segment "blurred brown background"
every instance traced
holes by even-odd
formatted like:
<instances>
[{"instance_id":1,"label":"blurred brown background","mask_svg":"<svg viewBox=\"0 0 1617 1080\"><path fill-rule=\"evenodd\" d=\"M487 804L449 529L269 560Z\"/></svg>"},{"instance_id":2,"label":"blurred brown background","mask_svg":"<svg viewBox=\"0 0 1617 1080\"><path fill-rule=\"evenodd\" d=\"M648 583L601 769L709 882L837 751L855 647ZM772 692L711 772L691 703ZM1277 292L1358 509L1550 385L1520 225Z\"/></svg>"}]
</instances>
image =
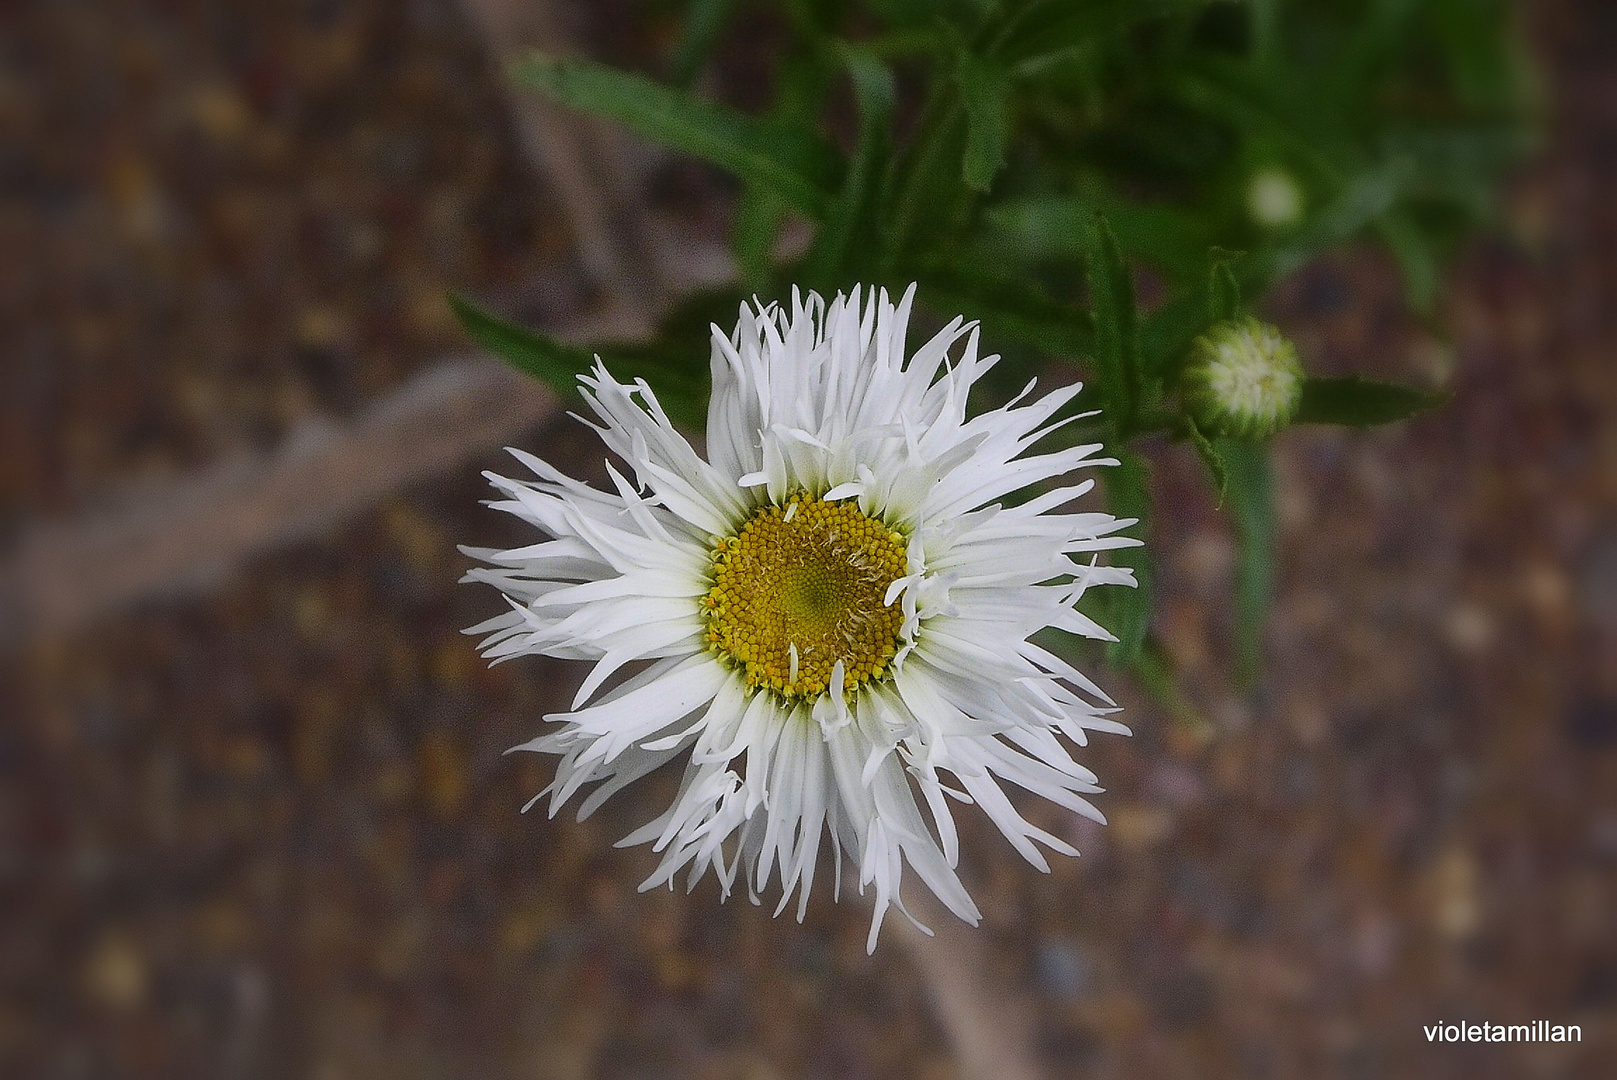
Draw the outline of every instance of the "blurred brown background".
<instances>
[{"instance_id":1,"label":"blurred brown background","mask_svg":"<svg viewBox=\"0 0 1617 1080\"><path fill-rule=\"evenodd\" d=\"M1085 851L1040 876L979 821L963 829L964 868L986 922L927 943L891 922L873 959L862 950L869 909L818 893L805 926L714 894L634 893L655 857L610 843L666 804L674 776L647 780L584 825L516 812L549 779L549 761L500 756L569 696L580 671L536 658L487 671L459 630L496 609L498 597L453 584L467 563L454 546L519 538L478 503L505 441L598 476L600 455L544 394L472 357L441 299L453 287L557 331L637 333L668 294L722 274L728 188L712 174L506 94L499 59L527 41L643 66L668 44L669 7L562 0L274 0L264 3L9 0L0 10L0 1077L616 1078L1365 1076L1594 1077L1617 1075L1617 67L1617 9L1605 0L1547 0L1524 11L1550 109L1544 153L1512 183L1504 230L1472 246L1447 295L1453 345L1441 345L1402 314L1390 268L1368 253L1334 259L1299 274L1269 304L1316 372L1365 370L1454 388L1447 409L1372 435L1293 430L1278 440L1282 575L1261 693L1239 696L1228 682L1231 540L1186 451L1155 451L1164 587L1158 622L1202 727L1182 724L1112 674L1136 736L1098 742L1084 756L1109 785L1104 830L1043 806L1033 812ZM1427 1045L1421 1025L1456 1020L1582 1024L1578 1046ZM720 67L742 88L766 58L765 33L736 43Z\"/></svg>"}]
</instances>

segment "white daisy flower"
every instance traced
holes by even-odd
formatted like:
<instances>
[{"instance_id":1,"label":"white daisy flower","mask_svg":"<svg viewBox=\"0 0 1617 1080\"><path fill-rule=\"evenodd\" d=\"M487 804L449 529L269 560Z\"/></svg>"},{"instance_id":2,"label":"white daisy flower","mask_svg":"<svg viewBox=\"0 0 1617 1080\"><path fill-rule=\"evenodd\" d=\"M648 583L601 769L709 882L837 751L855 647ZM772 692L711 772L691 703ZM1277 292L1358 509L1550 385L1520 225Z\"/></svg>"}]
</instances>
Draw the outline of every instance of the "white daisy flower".
<instances>
[{"instance_id":1,"label":"white daisy flower","mask_svg":"<svg viewBox=\"0 0 1617 1080\"><path fill-rule=\"evenodd\" d=\"M1131 523L1100 512L1056 513L1095 481L1059 486L1013 506L1007 497L1102 460L1098 444L1030 454L1080 387L1065 388L967 418L967 392L998 358L979 356L977 327L958 317L912 355L905 355L913 286L896 307L886 295L793 298L791 306L744 307L733 335L714 328L706 461L672 426L646 383L619 384L600 363L580 380L603 442L632 469L633 482L608 463L612 492L593 490L525 452L512 451L537 479L489 478L507 498L493 505L534 524L550 538L515 550L466 550L488 564L466 576L499 587L513 609L472 629L494 661L531 653L594 662L569 711L545 717L557 728L516 748L560 755L548 805L552 815L585 785L600 782L579 807L581 819L629 783L678 758L685 776L672 807L618 844L651 844L663 857L642 890L687 874L690 889L711 869L725 897L741 882L754 903L778 876L781 912L795 890L802 920L828 830L838 893L845 854L860 891L874 886L871 950L907 864L952 912L975 926L980 915L957 875L958 839L948 799L980 806L1028 862L1049 870L1039 846L1076 855L1070 844L1025 820L1005 791L1007 781L1099 822L1105 820L1084 796L1101 790L1062 740L1084 745L1087 730L1125 733L1110 699L1084 675L1029 638L1047 626L1098 639L1112 636L1073 606L1090 585L1134 583L1130 570L1099 565L1094 552L1138 543L1117 533Z\"/></svg>"}]
</instances>

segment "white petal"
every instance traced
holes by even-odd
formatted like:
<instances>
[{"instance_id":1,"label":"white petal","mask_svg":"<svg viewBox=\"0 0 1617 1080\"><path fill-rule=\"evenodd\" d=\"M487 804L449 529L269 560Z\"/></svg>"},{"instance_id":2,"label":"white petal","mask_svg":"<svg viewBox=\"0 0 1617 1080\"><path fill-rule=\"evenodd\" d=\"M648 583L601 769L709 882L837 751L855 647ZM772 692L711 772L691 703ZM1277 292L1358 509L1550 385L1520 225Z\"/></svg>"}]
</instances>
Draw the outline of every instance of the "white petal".
<instances>
[{"instance_id":1,"label":"white petal","mask_svg":"<svg viewBox=\"0 0 1617 1080\"><path fill-rule=\"evenodd\" d=\"M543 535L510 550L464 549L483 564L465 575L504 593L509 608L473 627L491 661L532 653L594 662L568 712L548 715L549 731L519 747L559 757L549 796L551 813L592 783L581 816L663 763L684 762L674 803L621 842L651 844L661 857L643 888L715 875L724 896L740 882L754 901L778 879L780 912L796 893L799 919L807 908L823 835L832 834L833 896L840 895L842 855L875 893L870 948L890 906L906 913L900 889L907 869L966 922L980 917L954 870L961 854L950 799L980 807L1023 856L1047 869L1042 848L1071 854L1071 845L1026 821L1001 786L1007 782L1098 821L1096 778L1069 751L1092 731L1126 733L1110 698L1085 674L1030 639L1046 627L1107 639L1110 632L1075 608L1089 588L1135 584L1131 570L1099 564L1097 553L1140 543L1124 531L1133 523L1099 511L1060 513L1094 487L1073 470L1110 463L1095 444L1036 451L1042 440L1072 420L1076 383L1039 396L1031 383L1008 405L967 417L972 390L995 363L976 324L956 317L912 353L906 343L914 286L895 304L885 291L858 289L830 300L794 291L789 304L746 304L732 333L713 327L706 462L673 426L645 382L620 383L599 363L581 379L592 426L625 467L608 463L609 490L591 489L530 454L512 451L532 474L527 480L490 476L501 497L491 505L534 526ZM906 568L883 597L903 619L888 675L845 696L846 662L833 664L828 691L811 703L786 703L747 684L708 650L700 599L711 589L711 542L734 532L765 500L779 504L797 491L854 504L907 537ZM1005 499L1031 486L1039 493L1013 507ZM802 662L793 643L788 676L795 683Z\"/></svg>"}]
</instances>

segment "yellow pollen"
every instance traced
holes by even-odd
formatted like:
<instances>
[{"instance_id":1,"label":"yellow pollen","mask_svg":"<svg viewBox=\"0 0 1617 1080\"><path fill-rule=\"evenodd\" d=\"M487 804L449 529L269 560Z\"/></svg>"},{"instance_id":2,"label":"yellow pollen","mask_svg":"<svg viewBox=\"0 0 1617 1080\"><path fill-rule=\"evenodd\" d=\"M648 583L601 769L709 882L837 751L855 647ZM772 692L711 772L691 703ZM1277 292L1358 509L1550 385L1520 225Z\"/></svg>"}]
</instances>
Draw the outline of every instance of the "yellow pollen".
<instances>
[{"instance_id":1,"label":"yellow pollen","mask_svg":"<svg viewBox=\"0 0 1617 1080\"><path fill-rule=\"evenodd\" d=\"M789 699L814 698L828 691L837 661L843 662L845 695L883 675L898 648L903 616L899 603L884 604L888 587L905 573L907 561L904 537L861 512L854 501L830 502L799 492L781 504L761 508L732 536L717 540L712 553L714 585L701 602L710 646L742 671L751 688L767 688Z\"/></svg>"}]
</instances>

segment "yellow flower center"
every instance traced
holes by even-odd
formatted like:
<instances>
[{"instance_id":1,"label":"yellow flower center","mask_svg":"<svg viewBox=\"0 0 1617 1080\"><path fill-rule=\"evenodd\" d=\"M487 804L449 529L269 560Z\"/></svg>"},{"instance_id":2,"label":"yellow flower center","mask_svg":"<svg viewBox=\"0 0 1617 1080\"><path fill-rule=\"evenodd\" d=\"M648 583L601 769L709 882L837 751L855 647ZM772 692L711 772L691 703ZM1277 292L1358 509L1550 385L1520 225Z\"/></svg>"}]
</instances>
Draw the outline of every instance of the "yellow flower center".
<instances>
[{"instance_id":1,"label":"yellow flower center","mask_svg":"<svg viewBox=\"0 0 1617 1080\"><path fill-rule=\"evenodd\" d=\"M813 698L828 690L836 662L843 662L845 694L882 675L898 649L903 617L899 602L883 603L889 586L904 574L907 564L904 537L861 512L854 501L830 502L797 492L781 504L759 509L734 535L717 541L713 554L713 586L703 601L709 645L742 670L751 688L766 687L787 698Z\"/></svg>"}]
</instances>

